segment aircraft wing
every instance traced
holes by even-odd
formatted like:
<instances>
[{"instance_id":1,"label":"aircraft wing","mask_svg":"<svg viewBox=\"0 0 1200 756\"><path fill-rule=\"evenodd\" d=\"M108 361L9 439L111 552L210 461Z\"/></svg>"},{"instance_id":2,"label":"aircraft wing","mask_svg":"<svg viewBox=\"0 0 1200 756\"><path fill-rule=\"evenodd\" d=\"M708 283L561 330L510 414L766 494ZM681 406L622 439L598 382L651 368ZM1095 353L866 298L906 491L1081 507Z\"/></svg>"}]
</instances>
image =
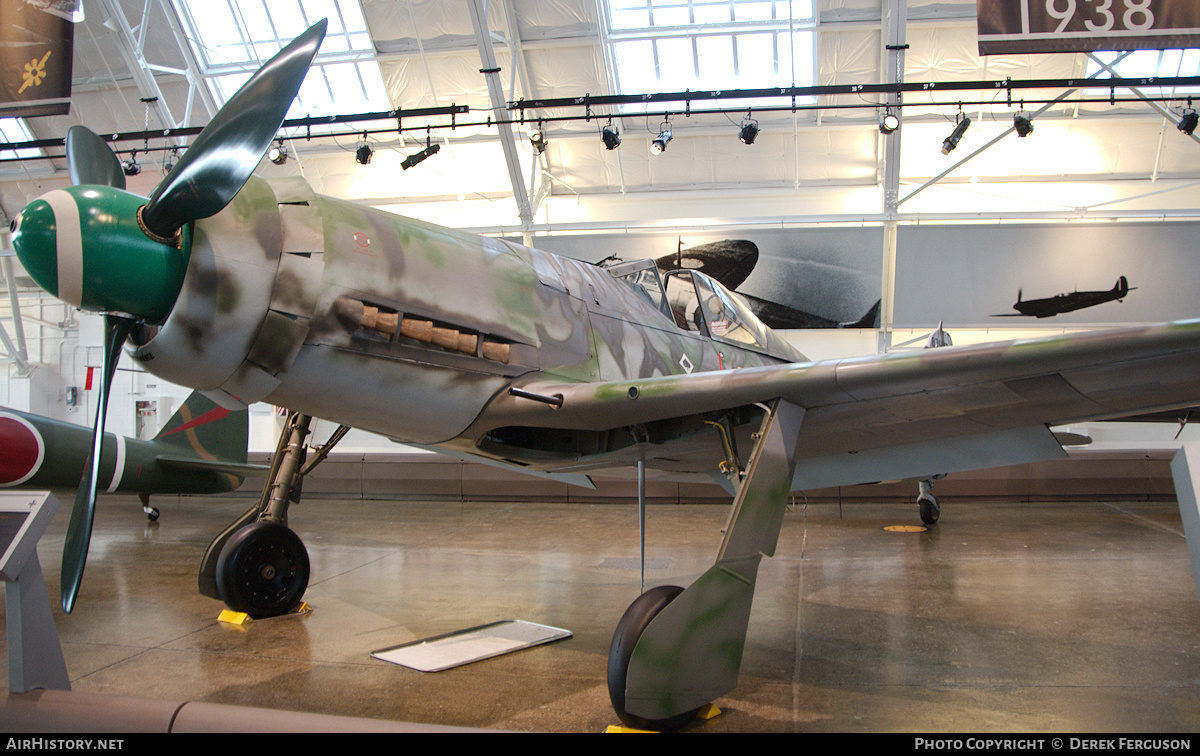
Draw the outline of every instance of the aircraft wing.
<instances>
[{"instance_id":1,"label":"aircraft wing","mask_svg":"<svg viewBox=\"0 0 1200 756\"><path fill-rule=\"evenodd\" d=\"M512 411L525 425L602 430L698 415L780 398L806 409L796 449L795 490L917 477L1066 456L1048 427L1200 403L1200 320L1155 326L834 360L612 382L578 384L539 382L522 387L545 396L562 395L561 407L531 412L528 401L506 395L494 409Z\"/></svg>"}]
</instances>

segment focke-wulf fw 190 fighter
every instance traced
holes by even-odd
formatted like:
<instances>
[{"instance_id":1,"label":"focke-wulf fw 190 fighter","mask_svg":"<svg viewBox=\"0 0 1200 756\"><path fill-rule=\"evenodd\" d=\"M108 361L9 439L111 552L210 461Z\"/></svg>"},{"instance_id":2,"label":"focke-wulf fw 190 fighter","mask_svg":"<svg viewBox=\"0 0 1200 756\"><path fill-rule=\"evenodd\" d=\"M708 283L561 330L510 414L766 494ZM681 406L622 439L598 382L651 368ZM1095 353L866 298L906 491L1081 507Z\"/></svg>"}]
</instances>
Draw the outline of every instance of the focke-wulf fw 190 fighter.
<instances>
[{"instance_id":1,"label":"focke-wulf fw 190 fighter","mask_svg":"<svg viewBox=\"0 0 1200 756\"><path fill-rule=\"evenodd\" d=\"M621 467L664 477L721 479L734 496L730 518L714 565L688 588L654 587L630 606L614 634L608 672L613 707L627 724L664 729L682 726L700 707L736 686L759 561L774 552L789 491L891 479L923 480L941 473L1065 456L1050 425L1200 403L1200 322L811 363L759 322L737 298L707 276L683 269L661 276L651 260L601 268L494 239L482 238L316 195L300 180L269 182L253 177L324 35L323 21L281 50L226 104L148 200L125 192L117 159L102 139L78 126L67 137L73 185L30 202L13 222L13 247L27 270L47 291L76 306L105 314L105 388L127 339L134 359L159 377L203 391L228 408L264 400L292 411L263 499L213 542L201 568L200 589L258 617L283 613L297 602L308 584L308 555L285 521L310 415L402 441L585 484L592 472ZM79 487L64 551L63 602L69 611L79 591L93 511L96 473L90 472Z\"/></svg>"}]
</instances>

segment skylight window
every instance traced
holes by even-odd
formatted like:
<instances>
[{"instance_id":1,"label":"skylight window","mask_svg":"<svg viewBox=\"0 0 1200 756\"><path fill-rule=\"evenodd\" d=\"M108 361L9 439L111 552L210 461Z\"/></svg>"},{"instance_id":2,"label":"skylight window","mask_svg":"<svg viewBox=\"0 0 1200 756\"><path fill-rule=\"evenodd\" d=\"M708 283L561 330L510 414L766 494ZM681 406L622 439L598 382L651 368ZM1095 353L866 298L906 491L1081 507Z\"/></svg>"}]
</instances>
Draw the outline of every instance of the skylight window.
<instances>
[{"instance_id":1,"label":"skylight window","mask_svg":"<svg viewBox=\"0 0 1200 756\"><path fill-rule=\"evenodd\" d=\"M814 84L814 10L812 0L607 0L610 43L618 89L621 94L801 86Z\"/></svg>"},{"instance_id":2,"label":"skylight window","mask_svg":"<svg viewBox=\"0 0 1200 756\"><path fill-rule=\"evenodd\" d=\"M0 142L13 143L33 141L34 137L23 120L19 118L0 118ZM42 150L35 148L28 148L12 151L5 150L0 158L31 158L41 156Z\"/></svg>"},{"instance_id":3,"label":"skylight window","mask_svg":"<svg viewBox=\"0 0 1200 756\"><path fill-rule=\"evenodd\" d=\"M294 118L392 110L378 64L374 59L374 49L358 0L188 0L175 0L182 19L191 32L190 41L214 93L222 103L232 96L259 66L322 17L328 19L328 30L313 65L287 117Z\"/></svg>"},{"instance_id":4,"label":"skylight window","mask_svg":"<svg viewBox=\"0 0 1200 756\"><path fill-rule=\"evenodd\" d=\"M1121 57L1121 53L1113 52L1097 52L1092 55L1113 67L1118 77L1127 78L1172 77L1191 77L1200 76L1200 49L1166 49L1162 50L1138 50ZM1200 88L1189 87L1185 88L1172 88L1170 93L1186 95L1200 94ZM1090 77L1102 71L1101 67L1096 61L1089 58L1086 75ZM1087 93L1107 96L1108 90L1096 90L1088 89ZM1107 71L1098 75L1098 79L1111 78ZM1161 91L1157 88L1141 87L1142 91Z\"/></svg>"}]
</instances>

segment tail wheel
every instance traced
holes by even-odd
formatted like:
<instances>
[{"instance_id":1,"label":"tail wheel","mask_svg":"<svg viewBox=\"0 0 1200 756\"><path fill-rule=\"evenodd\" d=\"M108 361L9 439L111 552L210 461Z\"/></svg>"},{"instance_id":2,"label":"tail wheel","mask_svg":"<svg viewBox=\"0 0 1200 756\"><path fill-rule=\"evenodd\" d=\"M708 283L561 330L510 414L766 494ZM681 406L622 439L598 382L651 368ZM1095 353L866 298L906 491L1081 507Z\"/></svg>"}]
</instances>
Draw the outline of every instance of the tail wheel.
<instances>
[{"instance_id":1,"label":"tail wheel","mask_svg":"<svg viewBox=\"0 0 1200 756\"><path fill-rule=\"evenodd\" d=\"M257 619L281 615L293 609L299 602L307 587L310 565L306 549L298 536L286 526L273 521L259 521L243 527L231 536L222 549L216 568L217 592L230 609L244 612Z\"/></svg>"},{"instance_id":2,"label":"tail wheel","mask_svg":"<svg viewBox=\"0 0 1200 756\"><path fill-rule=\"evenodd\" d=\"M936 524L940 515L940 507L936 499L932 495L926 494L922 494L918 499L920 515L922 522L928 525Z\"/></svg>"},{"instance_id":3,"label":"tail wheel","mask_svg":"<svg viewBox=\"0 0 1200 756\"><path fill-rule=\"evenodd\" d=\"M628 713L625 709L628 672L634 648L648 625L669 603L683 591L682 587L667 585L650 589L637 598L628 608L617 625L610 649L607 679L611 702L617 715L624 724L632 728L665 732L677 730L695 719L698 709L664 719L652 720Z\"/></svg>"}]
</instances>

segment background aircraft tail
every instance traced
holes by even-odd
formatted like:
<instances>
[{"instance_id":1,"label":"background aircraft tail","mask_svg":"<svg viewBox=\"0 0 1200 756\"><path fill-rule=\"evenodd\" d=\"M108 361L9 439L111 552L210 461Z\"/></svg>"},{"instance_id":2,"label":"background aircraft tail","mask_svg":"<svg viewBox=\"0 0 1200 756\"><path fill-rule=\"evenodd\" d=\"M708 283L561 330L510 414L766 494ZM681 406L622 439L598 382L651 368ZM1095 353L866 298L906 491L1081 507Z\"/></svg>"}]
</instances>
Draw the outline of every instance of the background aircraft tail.
<instances>
[{"instance_id":1,"label":"background aircraft tail","mask_svg":"<svg viewBox=\"0 0 1200 756\"><path fill-rule=\"evenodd\" d=\"M205 459L245 463L247 459L248 429L248 411L244 409L236 412L223 409L198 392L193 392L155 437L155 441L189 450Z\"/></svg>"}]
</instances>

